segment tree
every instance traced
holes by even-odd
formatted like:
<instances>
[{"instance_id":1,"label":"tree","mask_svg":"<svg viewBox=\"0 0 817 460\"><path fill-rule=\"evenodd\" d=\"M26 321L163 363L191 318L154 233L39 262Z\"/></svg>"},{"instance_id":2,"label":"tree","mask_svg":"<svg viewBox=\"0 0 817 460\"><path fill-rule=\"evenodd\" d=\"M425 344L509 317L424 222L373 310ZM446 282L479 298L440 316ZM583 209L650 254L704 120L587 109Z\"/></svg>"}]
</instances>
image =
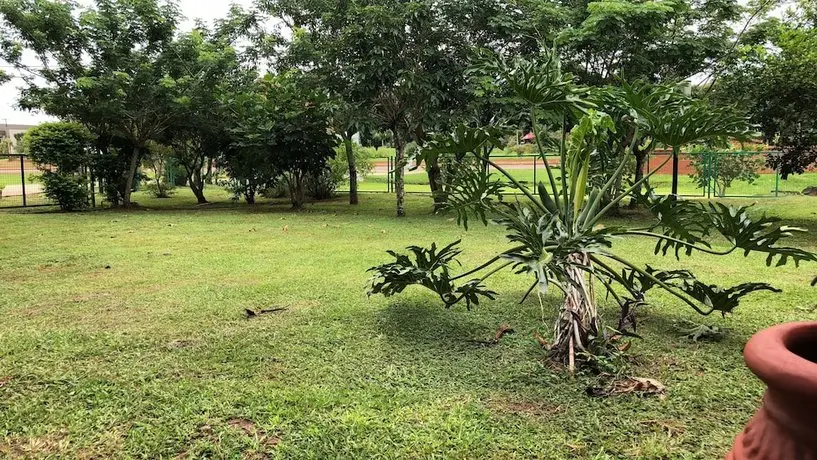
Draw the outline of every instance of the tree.
<instances>
[{"instance_id":1,"label":"tree","mask_svg":"<svg viewBox=\"0 0 817 460\"><path fill-rule=\"evenodd\" d=\"M4 138L0 138L0 154L10 154L12 151L13 144L10 138L8 137L2 137Z\"/></svg>"},{"instance_id":2,"label":"tree","mask_svg":"<svg viewBox=\"0 0 817 460\"><path fill-rule=\"evenodd\" d=\"M373 122L372 128L391 131L396 151L395 187L397 192L397 214L404 215L403 170L409 160L405 156L405 145L412 140L421 145L427 132L446 125L453 125L452 121L466 94L467 43L460 40L463 35L448 15L453 15L452 2L382 0L373 2L354 1L337 3L319 0L267 1L264 6L285 22L293 34L285 53L281 58L280 67L294 66L315 76L338 101L333 118L335 129L346 147L351 187L355 188L355 173L352 161L351 136ZM432 192L437 200L440 187L439 165L432 163L426 165Z\"/></svg>"},{"instance_id":3,"label":"tree","mask_svg":"<svg viewBox=\"0 0 817 460\"><path fill-rule=\"evenodd\" d=\"M245 195L250 202L254 201L254 194L278 180L284 181L289 189L293 209L300 209L305 201L305 180L309 175L318 174L327 167L327 161L334 156L337 139L330 127L329 97L316 88L311 88L300 80L296 71L280 75L268 75L258 82L252 90L225 101L234 117L232 121L235 127L230 130L230 144L224 157L226 167L234 179L243 182Z\"/></svg>"},{"instance_id":4,"label":"tree","mask_svg":"<svg viewBox=\"0 0 817 460\"><path fill-rule=\"evenodd\" d=\"M26 131L23 141L28 154L42 172L40 178L44 185L44 195L57 202L62 211L71 211L83 209L89 205L89 192L87 180L81 169L87 167L90 161L89 151L93 137L84 126L75 123L56 122L41 124Z\"/></svg>"},{"instance_id":5,"label":"tree","mask_svg":"<svg viewBox=\"0 0 817 460\"><path fill-rule=\"evenodd\" d=\"M349 205L358 205L358 177L352 138L371 118L372 98L369 92L374 84L372 80L373 73L359 57L354 35L346 33L352 28L360 6L353 2L336 3L319 0L304 0L292 1L268 0L261 3L264 9L287 24L291 32L291 39L281 39L287 43L278 57L279 67L283 69L295 67L308 72L309 76L316 80L312 84L327 88L334 101L332 121L334 130L340 138L345 152L349 182Z\"/></svg>"},{"instance_id":6,"label":"tree","mask_svg":"<svg viewBox=\"0 0 817 460\"><path fill-rule=\"evenodd\" d=\"M160 64L160 57L172 40L179 18L175 5L161 0L98 0L93 8L80 11L75 10L75 4L52 0L4 0L0 5L0 12L5 22L4 33L13 39L6 39L2 57L27 73L26 82L19 105L29 109L40 109L51 115L80 122L91 128L104 140L108 132L126 139L131 145L121 198L123 206L131 206L131 194L137 169L144 154L146 143L163 135L176 114L178 94L161 82L167 72ZM40 68L25 65L22 60L22 49L29 49L38 57Z\"/></svg>"},{"instance_id":7,"label":"tree","mask_svg":"<svg viewBox=\"0 0 817 460\"><path fill-rule=\"evenodd\" d=\"M175 159L184 169L188 184L200 204L207 202L204 192L206 181L205 170L221 152L225 145L228 115L219 101L246 88L257 75L240 61L240 57L232 45L233 38L199 25L195 31L180 36L168 45L162 56L162 67L169 69L161 81L162 85L181 95L175 102L180 106L178 115L171 121L171 127L162 136L164 142L173 147Z\"/></svg>"},{"instance_id":8,"label":"tree","mask_svg":"<svg viewBox=\"0 0 817 460\"><path fill-rule=\"evenodd\" d=\"M751 115L752 122L758 124L767 142L777 146L782 153L769 156L768 163L771 168L778 169L785 180L791 174L799 174L817 163L817 76L814 71L817 66L817 38L814 8L807 2L800 2L781 19L771 18L754 26L743 36L737 48L737 57L733 66L725 70L712 92L714 98L737 103Z\"/></svg>"},{"instance_id":9,"label":"tree","mask_svg":"<svg viewBox=\"0 0 817 460\"><path fill-rule=\"evenodd\" d=\"M652 82L676 81L686 79L706 70L731 49L732 23L740 17L742 9L738 2L730 0L692 1L688 0L652 1L605 0L601 1L577 2L568 7L568 27L562 28L556 40L561 45L567 68L575 73L582 83L594 85L614 84L619 78L631 81L642 79Z\"/></svg>"},{"instance_id":10,"label":"tree","mask_svg":"<svg viewBox=\"0 0 817 460\"><path fill-rule=\"evenodd\" d=\"M447 308L464 301L467 308L479 304L481 298L493 299L496 294L485 286L485 280L503 268L535 277L529 292L544 294L554 287L564 294L550 351L553 356L567 363L572 372L578 360L609 354L615 350L614 338L623 334L635 335L635 310L650 289L660 288L704 315L732 312L744 296L760 290L778 291L766 283L746 283L726 289L705 283L686 270L665 270L639 266L611 249L617 237L642 237L656 240L655 254L673 253L677 258L697 252L718 256L738 251L765 253L768 265L817 260L817 254L777 244L781 240L803 230L782 226L776 218L750 218L746 209L656 196L640 196L657 220L647 229L600 226L600 221L620 202L630 196L639 184L633 184L602 207L601 199L627 165L625 160L618 165L615 174L602 186L593 186L588 180L589 162L594 151L616 127L608 115L586 107L580 88L569 89L569 76L561 74L557 60L551 59L536 64L525 60L499 61L494 69L500 79L507 79L517 98L535 109L528 112L533 128L539 123L538 113L561 116L565 111L584 113L561 144L562 161L555 174L548 166L548 181L539 183L532 191L480 151L485 143L498 144L499 138L486 128L472 128L455 136L439 135L429 147L448 152L467 152L472 167L462 168L453 180L449 205L465 228L472 217L487 225L489 215L504 228L513 246L472 270L453 275L459 250L456 242L441 248L410 246L408 255L388 252L396 260L373 268L369 294L396 295L412 285L420 285L436 293ZM610 333L604 328L596 308L596 288L605 292L621 306L620 320ZM527 199L509 203L499 198L505 186L515 187ZM730 244L724 249L710 247L709 236L721 235ZM487 162L497 173L489 172L480 165ZM531 72L527 69L549 70Z\"/></svg>"},{"instance_id":11,"label":"tree","mask_svg":"<svg viewBox=\"0 0 817 460\"><path fill-rule=\"evenodd\" d=\"M169 198L173 192L174 184L169 183L167 175L169 163L173 152L172 148L154 141L150 141L146 146L147 152L145 156L144 162L153 172L154 176L148 186L149 190L153 193L156 198Z\"/></svg>"}]
</instances>

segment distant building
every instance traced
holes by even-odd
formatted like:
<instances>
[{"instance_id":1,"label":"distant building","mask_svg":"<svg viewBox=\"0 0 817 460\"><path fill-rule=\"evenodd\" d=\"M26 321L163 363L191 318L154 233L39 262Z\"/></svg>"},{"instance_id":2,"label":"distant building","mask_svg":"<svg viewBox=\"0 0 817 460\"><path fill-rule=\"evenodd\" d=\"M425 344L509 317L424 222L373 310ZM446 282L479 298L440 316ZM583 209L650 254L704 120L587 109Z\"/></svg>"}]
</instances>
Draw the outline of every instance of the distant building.
<instances>
[{"instance_id":1,"label":"distant building","mask_svg":"<svg viewBox=\"0 0 817 460\"><path fill-rule=\"evenodd\" d=\"M13 147L18 143L18 137L22 137L22 134L26 132L29 129L36 125L10 124L4 123L0 125L0 139L6 138L10 138ZM11 152L0 152L0 154L5 154Z\"/></svg>"}]
</instances>

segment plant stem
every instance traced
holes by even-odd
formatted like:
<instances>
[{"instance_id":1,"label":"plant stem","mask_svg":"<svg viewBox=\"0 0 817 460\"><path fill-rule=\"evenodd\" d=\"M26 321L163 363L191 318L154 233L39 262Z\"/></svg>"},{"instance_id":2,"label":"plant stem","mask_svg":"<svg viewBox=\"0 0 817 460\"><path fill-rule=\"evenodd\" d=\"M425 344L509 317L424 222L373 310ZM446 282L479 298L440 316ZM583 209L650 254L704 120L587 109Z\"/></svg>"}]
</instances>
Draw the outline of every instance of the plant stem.
<instances>
[{"instance_id":1,"label":"plant stem","mask_svg":"<svg viewBox=\"0 0 817 460\"><path fill-rule=\"evenodd\" d=\"M501 259L505 255L509 254L509 253L522 250L526 248L526 246L517 246L506 251L494 257L488 261L477 267L462 274L455 276L449 280L454 281L465 277L480 271L486 268Z\"/></svg>"},{"instance_id":2,"label":"plant stem","mask_svg":"<svg viewBox=\"0 0 817 460\"><path fill-rule=\"evenodd\" d=\"M514 263L515 262L510 261L501 265L488 273L478 280L476 284L468 290L464 292L457 298L452 302L446 302L444 298L440 298L448 305L453 305L459 302L468 294L479 284L494 274L503 269Z\"/></svg>"},{"instance_id":3,"label":"plant stem","mask_svg":"<svg viewBox=\"0 0 817 460\"><path fill-rule=\"evenodd\" d=\"M505 170L489 159L478 154L474 153L477 158L484 161L497 170L502 174L509 180L539 208L542 211L547 214L549 213L542 203L534 196L532 194L527 188L523 186Z\"/></svg>"},{"instance_id":4,"label":"plant stem","mask_svg":"<svg viewBox=\"0 0 817 460\"><path fill-rule=\"evenodd\" d=\"M539 152L540 157L544 163L551 187L552 194L557 207L559 207L559 195L557 185L543 148L542 145L537 126L537 122L536 111L534 107L531 107L531 118L532 128ZM564 175L564 170L563 172L564 165L562 165L562 175Z\"/></svg>"},{"instance_id":5,"label":"plant stem","mask_svg":"<svg viewBox=\"0 0 817 460\"><path fill-rule=\"evenodd\" d=\"M646 231L633 230L629 230L615 235L630 235L651 237L659 239L671 241L705 253L721 256L731 254L738 247L734 246L726 251L717 251L695 245L691 243L675 238L669 236Z\"/></svg>"},{"instance_id":6,"label":"plant stem","mask_svg":"<svg viewBox=\"0 0 817 460\"><path fill-rule=\"evenodd\" d=\"M666 291L683 301L690 306L700 314L704 316L710 315L714 310L714 308L706 312L702 310L695 304L685 297L683 294L679 293L669 285L629 262L613 254L605 253L600 255L602 255L618 262L628 267L651 280ZM597 258L591 256L592 260Z\"/></svg>"},{"instance_id":7,"label":"plant stem","mask_svg":"<svg viewBox=\"0 0 817 460\"><path fill-rule=\"evenodd\" d=\"M648 180L670 161L671 157L668 157L658 168L646 175L640 180L636 182L624 192L615 198L592 219L586 226L586 228L591 228L608 212L617 204L625 198L638 187Z\"/></svg>"}]
</instances>

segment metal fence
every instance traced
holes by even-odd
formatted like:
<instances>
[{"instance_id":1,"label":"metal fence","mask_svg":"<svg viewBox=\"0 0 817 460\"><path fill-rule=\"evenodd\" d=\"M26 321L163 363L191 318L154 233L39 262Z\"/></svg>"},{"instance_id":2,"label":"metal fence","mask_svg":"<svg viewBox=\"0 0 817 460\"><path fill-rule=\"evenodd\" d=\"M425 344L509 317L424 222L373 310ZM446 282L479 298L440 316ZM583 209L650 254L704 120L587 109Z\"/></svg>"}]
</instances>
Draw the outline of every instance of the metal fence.
<instances>
[{"instance_id":1,"label":"metal fence","mask_svg":"<svg viewBox=\"0 0 817 460\"><path fill-rule=\"evenodd\" d=\"M740 197L775 197L786 194L800 194L807 186L817 184L817 170L783 180L778 172L765 166L768 156L777 152L713 152L682 153L679 157L679 195L690 197L711 198ZM492 160L522 184L533 185L545 177L545 165L541 157L534 155L491 155ZM373 172L359 182L360 192L373 192L394 193L394 157L375 159ZM659 194L671 194L672 174L672 160L662 165L671 156L671 152L657 151L648 157L645 173L655 172L648 184ZM429 193L428 178L424 168L411 169L411 164L405 172L406 193ZM548 164L558 168L560 161L559 155L546 155Z\"/></svg>"},{"instance_id":2,"label":"metal fence","mask_svg":"<svg viewBox=\"0 0 817 460\"><path fill-rule=\"evenodd\" d=\"M43 194L43 186L37 179L42 173L26 155L12 154L0 154L0 208L19 207L46 206L54 204Z\"/></svg>"}]
</instances>

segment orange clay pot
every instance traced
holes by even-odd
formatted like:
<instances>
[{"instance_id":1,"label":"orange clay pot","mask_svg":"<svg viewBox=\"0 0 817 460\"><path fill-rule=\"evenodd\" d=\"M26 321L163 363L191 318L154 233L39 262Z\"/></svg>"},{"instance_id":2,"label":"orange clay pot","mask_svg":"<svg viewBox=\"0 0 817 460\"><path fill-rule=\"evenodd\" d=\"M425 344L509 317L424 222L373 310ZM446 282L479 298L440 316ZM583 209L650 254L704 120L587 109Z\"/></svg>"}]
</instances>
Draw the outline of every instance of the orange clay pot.
<instances>
[{"instance_id":1,"label":"orange clay pot","mask_svg":"<svg viewBox=\"0 0 817 460\"><path fill-rule=\"evenodd\" d=\"M800 322L780 325L761 331L752 337L745 348L744 354L747 365L768 387L764 397L762 406L749 422L744 430L736 439L731 451L727 456L727 460L817 460L817 322Z\"/></svg>"}]
</instances>

